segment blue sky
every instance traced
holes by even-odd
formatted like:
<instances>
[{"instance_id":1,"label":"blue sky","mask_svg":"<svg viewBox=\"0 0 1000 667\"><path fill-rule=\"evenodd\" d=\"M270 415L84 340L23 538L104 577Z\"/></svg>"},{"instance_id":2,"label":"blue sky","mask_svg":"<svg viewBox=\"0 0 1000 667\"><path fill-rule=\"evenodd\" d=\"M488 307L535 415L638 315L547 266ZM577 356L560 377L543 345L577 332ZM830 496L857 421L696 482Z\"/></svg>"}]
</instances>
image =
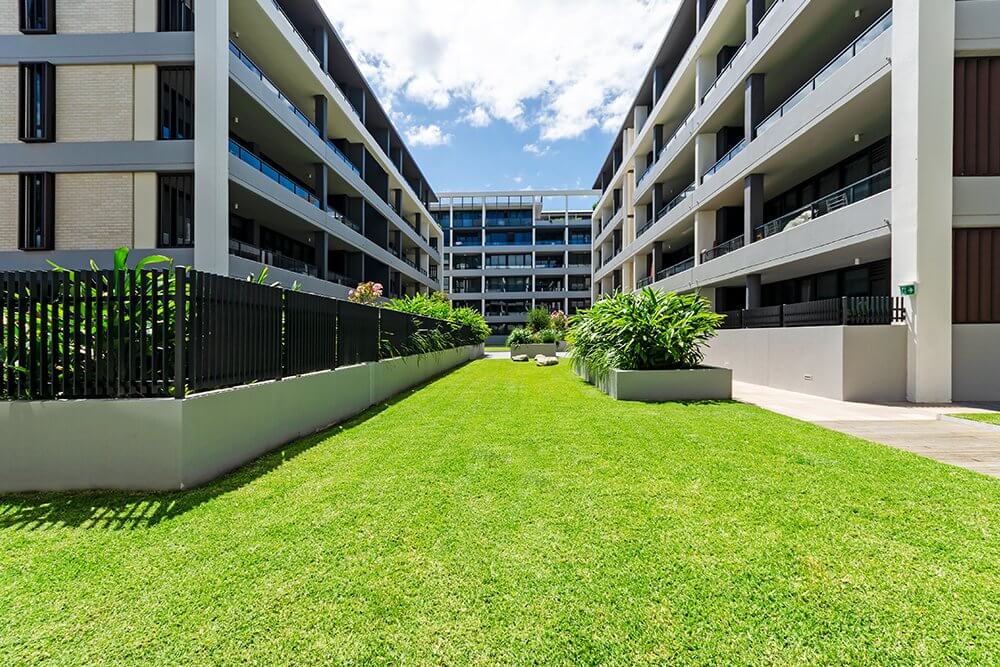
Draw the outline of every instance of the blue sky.
<instances>
[{"instance_id":1,"label":"blue sky","mask_svg":"<svg viewBox=\"0 0 1000 667\"><path fill-rule=\"evenodd\" d=\"M378 0L376 12L370 0L320 0L437 192L488 189L506 190L590 187L676 9L676 0Z\"/></svg>"}]
</instances>

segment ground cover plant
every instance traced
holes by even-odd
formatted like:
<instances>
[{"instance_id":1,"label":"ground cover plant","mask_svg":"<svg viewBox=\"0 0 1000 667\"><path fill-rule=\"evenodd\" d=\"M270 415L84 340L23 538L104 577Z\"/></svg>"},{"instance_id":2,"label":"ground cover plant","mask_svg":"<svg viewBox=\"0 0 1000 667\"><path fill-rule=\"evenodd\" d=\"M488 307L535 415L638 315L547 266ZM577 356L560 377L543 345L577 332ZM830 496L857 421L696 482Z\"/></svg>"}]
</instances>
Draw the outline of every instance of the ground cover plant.
<instances>
[{"instance_id":1,"label":"ground cover plant","mask_svg":"<svg viewBox=\"0 0 1000 667\"><path fill-rule=\"evenodd\" d=\"M964 419L1000 426L1000 413L972 413L968 414L954 414L950 416Z\"/></svg>"},{"instance_id":2,"label":"ground cover plant","mask_svg":"<svg viewBox=\"0 0 1000 667\"><path fill-rule=\"evenodd\" d=\"M613 401L562 366L546 373L496 360L476 361L344 425L282 449L209 486L177 494L44 494L0 498L0 664L158 664L615 664L951 664L996 665L1000 659L1000 481L736 403L650 404Z\"/></svg>"}]
</instances>

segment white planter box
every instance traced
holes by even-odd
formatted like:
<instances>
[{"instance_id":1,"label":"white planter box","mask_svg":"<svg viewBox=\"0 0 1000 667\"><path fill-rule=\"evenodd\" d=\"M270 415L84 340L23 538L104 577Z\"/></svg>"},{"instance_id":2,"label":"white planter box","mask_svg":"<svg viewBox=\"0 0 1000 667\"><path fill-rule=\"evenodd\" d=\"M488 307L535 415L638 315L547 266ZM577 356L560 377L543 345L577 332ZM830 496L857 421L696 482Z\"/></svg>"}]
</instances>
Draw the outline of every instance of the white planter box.
<instances>
[{"instance_id":1,"label":"white planter box","mask_svg":"<svg viewBox=\"0 0 1000 667\"><path fill-rule=\"evenodd\" d=\"M728 368L700 367L693 369L633 371L612 370L604 380L596 383L596 386L616 400L652 402L710 400L732 400L732 372ZM579 375L589 381L585 374L578 371Z\"/></svg>"},{"instance_id":2,"label":"white planter box","mask_svg":"<svg viewBox=\"0 0 1000 667\"><path fill-rule=\"evenodd\" d=\"M518 355L526 355L530 358L534 358L537 354L542 354L546 356L556 356L557 350L557 343L539 343L537 344L531 344L515 345L511 347L510 352L512 358Z\"/></svg>"}]
</instances>

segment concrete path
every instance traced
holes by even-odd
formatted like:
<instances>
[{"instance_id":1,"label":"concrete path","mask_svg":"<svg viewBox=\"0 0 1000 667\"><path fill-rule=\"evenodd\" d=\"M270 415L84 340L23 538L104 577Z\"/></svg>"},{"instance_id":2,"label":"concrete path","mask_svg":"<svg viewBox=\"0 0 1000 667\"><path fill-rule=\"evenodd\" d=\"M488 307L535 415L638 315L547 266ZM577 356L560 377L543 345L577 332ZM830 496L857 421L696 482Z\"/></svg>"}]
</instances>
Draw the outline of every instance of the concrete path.
<instances>
[{"instance_id":1,"label":"concrete path","mask_svg":"<svg viewBox=\"0 0 1000 667\"><path fill-rule=\"evenodd\" d=\"M862 438L922 455L940 461L1000 478L1000 429L985 428L973 423L967 424L952 420L942 420L941 416L957 413L991 412L1000 406L964 405L867 404L846 402L755 385L736 382L734 386L734 398L778 413Z\"/></svg>"}]
</instances>

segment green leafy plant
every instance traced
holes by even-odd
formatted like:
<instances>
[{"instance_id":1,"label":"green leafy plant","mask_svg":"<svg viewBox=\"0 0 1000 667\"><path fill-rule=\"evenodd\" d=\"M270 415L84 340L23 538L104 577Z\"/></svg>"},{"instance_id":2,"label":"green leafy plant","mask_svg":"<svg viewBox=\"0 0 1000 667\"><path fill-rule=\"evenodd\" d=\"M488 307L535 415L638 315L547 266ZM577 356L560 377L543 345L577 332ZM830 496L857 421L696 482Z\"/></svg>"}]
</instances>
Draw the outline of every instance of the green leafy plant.
<instances>
[{"instance_id":1,"label":"green leafy plant","mask_svg":"<svg viewBox=\"0 0 1000 667\"><path fill-rule=\"evenodd\" d=\"M537 335L539 342L548 344L557 343L562 339L561 332L555 329L550 328L540 331Z\"/></svg>"},{"instance_id":2,"label":"green leafy plant","mask_svg":"<svg viewBox=\"0 0 1000 667\"><path fill-rule=\"evenodd\" d=\"M612 369L630 370L677 369L697 367L703 360L702 346L714 336L724 317L711 311L711 304L700 295L665 293L647 288L639 292L613 295L598 302L591 308L575 315L571 320L568 339L573 345L571 357L575 367L598 379L604 379Z\"/></svg>"},{"instance_id":3,"label":"green leafy plant","mask_svg":"<svg viewBox=\"0 0 1000 667\"><path fill-rule=\"evenodd\" d=\"M529 344L537 342L536 336L531 332L525 328L520 327L512 330L508 336L506 343L508 347L510 347Z\"/></svg>"},{"instance_id":4,"label":"green leafy plant","mask_svg":"<svg viewBox=\"0 0 1000 667\"><path fill-rule=\"evenodd\" d=\"M447 323L447 327L437 327L438 322L429 322L427 328L416 331L406 343L403 349L394 349L388 341L383 341L383 351L390 354L413 354L437 351L461 346L482 344L490 334L490 328L481 314L468 308L454 308L445 294L437 293L428 296L420 294L390 300L385 306L389 309L430 318Z\"/></svg>"},{"instance_id":5,"label":"green leafy plant","mask_svg":"<svg viewBox=\"0 0 1000 667\"><path fill-rule=\"evenodd\" d=\"M252 273L247 276L247 281L256 284L262 285L267 284L267 279L269 275L269 269L267 266L263 266L258 274L254 274ZM302 290L302 285L298 280L294 280L289 290L297 292ZM272 287L280 288L283 284L279 281L275 281L269 284Z\"/></svg>"},{"instance_id":6,"label":"green leafy plant","mask_svg":"<svg viewBox=\"0 0 1000 667\"><path fill-rule=\"evenodd\" d=\"M537 333L543 330L550 328L551 324L551 314L547 309L541 308L534 308L528 312L526 322L526 328L533 333Z\"/></svg>"}]
</instances>

